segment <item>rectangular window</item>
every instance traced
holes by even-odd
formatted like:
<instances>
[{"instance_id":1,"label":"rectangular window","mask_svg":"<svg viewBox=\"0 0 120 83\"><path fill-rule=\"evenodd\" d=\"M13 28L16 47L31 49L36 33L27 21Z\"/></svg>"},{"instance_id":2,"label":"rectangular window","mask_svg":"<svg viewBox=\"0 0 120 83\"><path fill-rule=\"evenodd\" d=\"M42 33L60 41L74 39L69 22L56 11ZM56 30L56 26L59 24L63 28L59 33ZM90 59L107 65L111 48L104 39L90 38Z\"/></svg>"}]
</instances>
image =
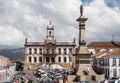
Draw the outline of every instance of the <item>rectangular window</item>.
<instances>
[{"instance_id":1,"label":"rectangular window","mask_svg":"<svg viewBox=\"0 0 120 83\"><path fill-rule=\"evenodd\" d=\"M58 49L58 54L61 54L61 48Z\"/></svg>"},{"instance_id":2,"label":"rectangular window","mask_svg":"<svg viewBox=\"0 0 120 83\"><path fill-rule=\"evenodd\" d=\"M59 57L58 60L58 62L61 62L61 57Z\"/></svg>"},{"instance_id":3,"label":"rectangular window","mask_svg":"<svg viewBox=\"0 0 120 83\"><path fill-rule=\"evenodd\" d=\"M39 62L42 62L42 57L39 57Z\"/></svg>"},{"instance_id":4,"label":"rectangular window","mask_svg":"<svg viewBox=\"0 0 120 83\"><path fill-rule=\"evenodd\" d=\"M119 67L120 65L120 57L119 59Z\"/></svg>"},{"instance_id":5,"label":"rectangular window","mask_svg":"<svg viewBox=\"0 0 120 83\"><path fill-rule=\"evenodd\" d=\"M64 57L64 62L66 62L66 57Z\"/></svg>"},{"instance_id":6,"label":"rectangular window","mask_svg":"<svg viewBox=\"0 0 120 83\"><path fill-rule=\"evenodd\" d=\"M108 65L107 64L107 59L104 59L104 66Z\"/></svg>"},{"instance_id":7,"label":"rectangular window","mask_svg":"<svg viewBox=\"0 0 120 83\"><path fill-rule=\"evenodd\" d=\"M49 49L47 49L47 54L49 54Z\"/></svg>"},{"instance_id":8,"label":"rectangular window","mask_svg":"<svg viewBox=\"0 0 120 83\"><path fill-rule=\"evenodd\" d=\"M39 54L42 54L42 48L39 49Z\"/></svg>"},{"instance_id":9,"label":"rectangular window","mask_svg":"<svg viewBox=\"0 0 120 83\"><path fill-rule=\"evenodd\" d=\"M72 48L69 48L69 52L73 53L72 52Z\"/></svg>"},{"instance_id":10,"label":"rectangular window","mask_svg":"<svg viewBox=\"0 0 120 83\"><path fill-rule=\"evenodd\" d=\"M29 48L29 54L32 54L32 50L33 49Z\"/></svg>"},{"instance_id":11,"label":"rectangular window","mask_svg":"<svg viewBox=\"0 0 120 83\"><path fill-rule=\"evenodd\" d=\"M31 57L29 57L29 62L31 62Z\"/></svg>"},{"instance_id":12,"label":"rectangular window","mask_svg":"<svg viewBox=\"0 0 120 83\"><path fill-rule=\"evenodd\" d=\"M34 57L34 62L37 62L37 59L38 58Z\"/></svg>"},{"instance_id":13,"label":"rectangular window","mask_svg":"<svg viewBox=\"0 0 120 83\"><path fill-rule=\"evenodd\" d=\"M66 49L65 47L64 50L64 54L67 54Z\"/></svg>"},{"instance_id":14,"label":"rectangular window","mask_svg":"<svg viewBox=\"0 0 120 83\"><path fill-rule=\"evenodd\" d=\"M117 72L116 69L113 69L113 77L116 77L117 76Z\"/></svg>"},{"instance_id":15,"label":"rectangular window","mask_svg":"<svg viewBox=\"0 0 120 83\"><path fill-rule=\"evenodd\" d=\"M113 66L116 66L116 58L113 58Z\"/></svg>"},{"instance_id":16,"label":"rectangular window","mask_svg":"<svg viewBox=\"0 0 120 83\"><path fill-rule=\"evenodd\" d=\"M52 54L54 54L54 49L52 49Z\"/></svg>"},{"instance_id":17,"label":"rectangular window","mask_svg":"<svg viewBox=\"0 0 120 83\"><path fill-rule=\"evenodd\" d=\"M34 54L37 54L37 48L34 48Z\"/></svg>"}]
</instances>

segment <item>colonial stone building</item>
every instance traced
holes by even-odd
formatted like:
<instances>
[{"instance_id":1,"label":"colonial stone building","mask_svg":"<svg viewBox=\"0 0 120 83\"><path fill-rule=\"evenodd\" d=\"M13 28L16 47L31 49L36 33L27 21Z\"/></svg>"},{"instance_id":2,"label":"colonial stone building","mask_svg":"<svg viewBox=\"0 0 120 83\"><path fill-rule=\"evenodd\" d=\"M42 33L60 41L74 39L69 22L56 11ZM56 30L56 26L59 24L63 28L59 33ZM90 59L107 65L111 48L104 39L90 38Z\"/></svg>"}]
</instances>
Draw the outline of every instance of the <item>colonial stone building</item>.
<instances>
[{"instance_id":1,"label":"colonial stone building","mask_svg":"<svg viewBox=\"0 0 120 83\"><path fill-rule=\"evenodd\" d=\"M70 57L73 52L74 49L76 45L75 43L75 39L74 38L72 42L58 42L55 40L54 33L54 27L51 23L50 21L50 23L47 27L46 37L44 41L45 42L31 42L27 41L27 39L26 37L25 44L25 67L28 67L30 65L35 66L36 64L36 66L44 63L45 64L58 64L64 67L70 67Z\"/></svg>"}]
</instances>

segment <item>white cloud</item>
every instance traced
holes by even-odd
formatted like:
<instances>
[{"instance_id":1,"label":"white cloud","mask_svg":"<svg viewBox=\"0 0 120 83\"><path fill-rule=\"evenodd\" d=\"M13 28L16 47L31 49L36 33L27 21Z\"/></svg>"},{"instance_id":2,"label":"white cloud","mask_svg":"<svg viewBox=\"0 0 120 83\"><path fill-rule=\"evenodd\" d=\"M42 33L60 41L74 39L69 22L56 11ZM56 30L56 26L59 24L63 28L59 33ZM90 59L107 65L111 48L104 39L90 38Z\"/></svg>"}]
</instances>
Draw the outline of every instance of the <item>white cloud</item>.
<instances>
[{"instance_id":1,"label":"white cloud","mask_svg":"<svg viewBox=\"0 0 120 83\"><path fill-rule=\"evenodd\" d=\"M14 27L9 25L4 25L6 26L0 26L0 45L7 46L12 46L10 45L16 46L16 44L21 46L22 45L24 44L24 39L25 39L23 34L20 30L16 30L18 29Z\"/></svg>"},{"instance_id":2,"label":"white cloud","mask_svg":"<svg viewBox=\"0 0 120 83\"><path fill-rule=\"evenodd\" d=\"M111 39L111 37L112 35L119 36L118 34L120 30L119 28L120 24L120 19L119 21L120 15L118 12L120 11L120 10L117 9L117 11L113 8L111 8L107 6L106 5L104 1L105 0L95 0L88 5L90 6L85 6L85 13L88 18L88 22L87 26L88 32L94 35L94 36L91 37L91 35L87 35L90 40L93 41L92 39L102 41L110 41Z\"/></svg>"},{"instance_id":3,"label":"white cloud","mask_svg":"<svg viewBox=\"0 0 120 83\"><path fill-rule=\"evenodd\" d=\"M78 38L78 34L79 26L77 21L76 23L76 19L80 16L79 12L79 8L82 3L80 0L13 0L9 2L7 1L9 0L3 0L1 1L0 2L0 31L0 38L2 38L1 42L0 40L0 45L11 45L18 46L23 44L25 36L26 37L28 37L28 40L33 41L44 41L44 39L46 36L46 27L51 19L52 23L55 27L55 37L57 41L73 41L74 36L77 40ZM93 0L85 5L84 6L84 16L88 18L88 20L86 23L86 27L87 41L95 41L93 40L104 41L111 40L111 37L113 34L118 41L120 39L119 34L120 28L120 19L119 21L120 15L120 11L119 7L115 6L116 7L111 8L107 6L104 0ZM19 33L16 35L14 34ZM12 34L11 35L11 36L8 35ZM15 40L17 41L12 41Z\"/></svg>"}]
</instances>

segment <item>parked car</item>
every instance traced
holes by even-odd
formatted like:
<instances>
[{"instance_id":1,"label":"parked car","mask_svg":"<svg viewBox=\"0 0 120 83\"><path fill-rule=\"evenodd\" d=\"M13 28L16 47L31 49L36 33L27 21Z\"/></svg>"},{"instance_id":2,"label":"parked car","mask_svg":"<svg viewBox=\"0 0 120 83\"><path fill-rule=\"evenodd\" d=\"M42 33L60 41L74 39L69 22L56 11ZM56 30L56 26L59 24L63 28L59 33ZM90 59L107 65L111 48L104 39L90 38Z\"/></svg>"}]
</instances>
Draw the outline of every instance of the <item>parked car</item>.
<instances>
[{"instance_id":1,"label":"parked car","mask_svg":"<svg viewBox=\"0 0 120 83\"><path fill-rule=\"evenodd\" d=\"M48 70L47 72L47 76L51 78L53 78L55 74L55 72L51 70Z\"/></svg>"},{"instance_id":2,"label":"parked car","mask_svg":"<svg viewBox=\"0 0 120 83\"><path fill-rule=\"evenodd\" d=\"M53 76L56 78L62 78L63 77L62 74L58 73L57 73Z\"/></svg>"},{"instance_id":3,"label":"parked car","mask_svg":"<svg viewBox=\"0 0 120 83\"><path fill-rule=\"evenodd\" d=\"M38 70L38 75L41 77L46 77L47 75L47 73L45 71L41 70L39 72Z\"/></svg>"},{"instance_id":4,"label":"parked car","mask_svg":"<svg viewBox=\"0 0 120 83\"><path fill-rule=\"evenodd\" d=\"M120 79L119 77L112 77L111 79L110 77L109 83L118 83L118 82Z\"/></svg>"},{"instance_id":5,"label":"parked car","mask_svg":"<svg viewBox=\"0 0 120 83\"><path fill-rule=\"evenodd\" d=\"M23 75L21 74L16 74L15 73L14 78L18 78L22 79L23 77Z\"/></svg>"},{"instance_id":6,"label":"parked car","mask_svg":"<svg viewBox=\"0 0 120 83\"><path fill-rule=\"evenodd\" d=\"M110 78L110 80L116 80L120 79L119 77L114 77Z\"/></svg>"}]
</instances>

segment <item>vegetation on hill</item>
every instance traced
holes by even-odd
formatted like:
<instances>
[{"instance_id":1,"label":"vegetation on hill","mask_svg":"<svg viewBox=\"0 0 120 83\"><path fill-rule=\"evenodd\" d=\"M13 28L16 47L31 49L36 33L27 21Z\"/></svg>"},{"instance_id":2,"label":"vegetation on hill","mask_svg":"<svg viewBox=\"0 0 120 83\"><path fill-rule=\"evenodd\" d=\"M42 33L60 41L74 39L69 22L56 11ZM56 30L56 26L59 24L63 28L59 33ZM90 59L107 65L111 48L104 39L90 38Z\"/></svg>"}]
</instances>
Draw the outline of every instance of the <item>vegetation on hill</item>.
<instances>
[{"instance_id":1,"label":"vegetation on hill","mask_svg":"<svg viewBox=\"0 0 120 83\"><path fill-rule=\"evenodd\" d=\"M6 48L8 49L0 49L0 55L4 56L11 59L17 59L21 58L22 59L24 55L24 48L16 48L12 49Z\"/></svg>"}]
</instances>

